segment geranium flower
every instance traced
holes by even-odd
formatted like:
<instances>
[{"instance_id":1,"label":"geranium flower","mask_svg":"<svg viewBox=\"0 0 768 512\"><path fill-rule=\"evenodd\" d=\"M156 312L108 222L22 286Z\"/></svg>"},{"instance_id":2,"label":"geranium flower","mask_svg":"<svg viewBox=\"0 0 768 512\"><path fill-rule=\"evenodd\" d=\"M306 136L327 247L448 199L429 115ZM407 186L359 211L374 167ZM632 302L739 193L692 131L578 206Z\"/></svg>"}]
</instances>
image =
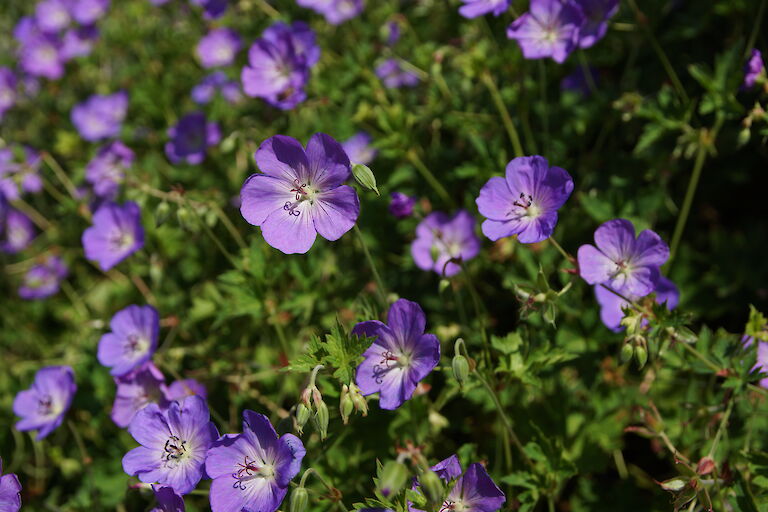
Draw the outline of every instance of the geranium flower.
<instances>
[{"instance_id":1,"label":"geranium flower","mask_svg":"<svg viewBox=\"0 0 768 512\"><path fill-rule=\"evenodd\" d=\"M516 39L526 59L536 59L550 57L558 63L564 62L568 56L577 46L580 28L584 20L584 15L579 5L572 0L532 0L528 11L516 19L507 29L507 38Z\"/></svg>"},{"instance_id":2,"label":"geranium flower","mask_svg":"<svg viewBox=\"0 0 768 512\"><path fill-rule=\"evenodd\" d=\"M432 270L442 276L450 277L456 274L461 270L461 266L456 260L467 261L473 258L480 252L480 241L474 232L475 220L466 210L460 210L452 217L442 212L434 212L428 215L416 228L416 238L411 247L411 253L417 266L424 270Z\"/></svg>"},{"instance_id":3,"label":"geranium flower","mask_svg":"<svg viewBox=\"0 0 768 512\"><path fill-rule=\"evenodd\" d=\"M98 359L101 364L111 368L110 373L114 376L121 376L133 370L149 360L157 347L159 330L159 316L157 310L151 306L145 306L131 305L117 312L110 321L111 332L105 334L101 337L98 347Z\"/></svg>"},{"instance_id":4,"label":"geranium flower","mask_svg":"<svg viewBox=\"0 0 768 512\"><path fill-rule=\"evenodd\" d=\"M37 430L37 440L43 439L60 426L70 406L77 387L75 383L73 369L68 366L50 366L39 369L36 374L31 388L20 392L16 395L13 405L13 412L22 419L16 423L16 429L22 431Z\"/></svg>"},{"instance_id":5,"label":"geranium flower","mask_svg":"<svg viewBox=\"0 0 768 512\"><path fill-rule=\"evenodd\" d=\"M142 248L144 244L144 232L141 222L141 215L139 207L136 203L129 201L121 205L111 203L103 204L93 215L93 225L83 232L82 241L86 258L96 261L102 270L107 271L135 252Z\"/></svg>"}]
</instances>

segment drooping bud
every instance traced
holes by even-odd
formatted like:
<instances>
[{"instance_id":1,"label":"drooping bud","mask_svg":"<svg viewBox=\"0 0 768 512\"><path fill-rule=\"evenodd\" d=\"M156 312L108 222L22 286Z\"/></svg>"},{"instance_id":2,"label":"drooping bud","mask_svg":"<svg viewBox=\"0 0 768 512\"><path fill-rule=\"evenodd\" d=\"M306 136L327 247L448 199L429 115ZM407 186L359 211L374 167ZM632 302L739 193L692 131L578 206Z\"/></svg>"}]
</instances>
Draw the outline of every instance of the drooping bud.
<instances>
[{"instance_id":1,"label":"drooping bud","mask_svg":"<svg viewBox=\"0 0 768 512\"><path fill-rule=\"evenodd\" d=\"M311 410L303 403L298 403L296 411L296 421L299 433L300 435L303 431L303 428L311 416Z\"/></svg>"},{"instance_id":2,"label":"drooping bud","mask_svg":"<svg viewBox=\"0 0 768 512\"><path fill-rule=\"evenodd\" d=\"M453 358L452 363L453 374L455 378L461 387L463 387L468 377L469 373L469 364L466 358L462 355L457 353Z\"/></svg>"},{"instance_id":3,"label":"drooping bud","mask_svg":"<svg viewBox=\"0 0 768 512\"><path fill-rule=\"evenodd\" d=\"M634 347L631 342L627 342L622 346L621 353L621 359L622 363L626 363L633 357L634 353Z\"/></svg>"},{"instance_id":4,"label":"drooping bud","mask_svg":"<svg viewBox=\"0 0 768 512\"><path fill-rule=\"evenodd\" d=\"M322 401L318 402L320 403L315 403L316 408L315 419L316 426L322 440L327 439L327 433L329 422L329 412L326 404Z\"/></svg>"},{"instance_id":5,"label":"drooping bud","mask_svg":"<svg viewBox=\"0 0 768 512\"><path fill-rule=\"evenodd\" d=\"M351 381L349 387L349 395L353 403L356 410L361 413L363 417L367 416L368 410L367 401L361 392L359 387Z\"/></svg>"},{"instance_id":6,"label":"drooping bud","mask_svg":"<svg viewBox=\"0 0 768 512\"><path fill-rule=\"evenodd\" d=\"M390 497L398 494L405 484L408 476L408 471L406 466L402 463L390 459L382 468L378 480L378 491L385 497Z\"/></svg>"},{"instance_id":7,"label":"drooping bud","mask_svg":"<svg viewBox=\"0 0 768 512\"><path fill-rule=\"evenodd\" d=\"M362 186L367 189L375 192L378 197L380 194L377 188L375 176L369 167L359 163L352 166L352 173L356 181Z\"/></svg>"},{"instance_id":8,"label":"drooping bud","mask_svg":"<svg viewBox=\"0 0 768 512\"><path fill-rule=\"evenodd\" d=\"M638 344L634 349L634 356L639 368L642 369L647 362L648 358L648 353L647 349L644 344Z\"/></svg>"},{"instance_id":9,"label":"drooping bud","mask_svg":"<svg viewBox=\"0 0 768 512\"><path fill-rule=\"evenodd\" d=\"M339 409L344 424L346 425L350 416L354 409L354 404L349 394L349 389L346 384L342 386Z\"/></svg>"},{"instance_id":10,"label":"drooping bud","mask_svg":"<svg viewBox=\"0 0 768 512\"><path fill-rule=\"evenodd\" d=\"M442 501L443 493L443 484L439 476L433 470L427 470L419 476L419 481L425 492L425 494L429 501L433 503L437 503Z\"/></svg>"},{"instance_id":11,"label":"drooping bud","mask_svg":"<svg viewBox=\"0 0 768 512\"><path fill-rule=\"evenodd\" d=\"M289 512L304 512L306 509L308 501L308 492L303 486L299 486L293 490L290 499L290 505Z\"/></svg>"}]
</instances>

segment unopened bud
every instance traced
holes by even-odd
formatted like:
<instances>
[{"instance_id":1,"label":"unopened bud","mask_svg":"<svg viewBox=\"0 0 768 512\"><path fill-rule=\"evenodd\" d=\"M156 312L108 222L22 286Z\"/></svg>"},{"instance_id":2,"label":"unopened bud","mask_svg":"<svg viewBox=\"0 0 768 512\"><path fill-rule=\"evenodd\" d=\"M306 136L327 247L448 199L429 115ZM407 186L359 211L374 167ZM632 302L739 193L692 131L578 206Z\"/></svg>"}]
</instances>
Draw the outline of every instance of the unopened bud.
<instances>
[{"instance_id":1,"label":"unopened bud","mask_svg":"<svg viewBox=\"0 0 768 512\"><path fill-rule=\"evenodd\" d=\"M378 490L383 496L388 498L399 493L405 484L408 476L408 472L405 465L393 460L389 460L382 468L378 481Z\"/></svg>"},{"instance_id":2,"label":"unopened bud","mask_svg":"<svg viewBox=\"0 0 768 512\"><path fill-rule=\"evenodd\" d=\"M304 512L307 506L308 500L308 492L303 486L299 486L293 490L290 499L290 505L289 512Z\"/></svg>"},{"instance_id":3,"label":"unopened bud","mask_svg":"<svg viewBox=\"0 0 768 512\"><path fill-rule=\"evenodd\" d=\"M437 503L442 501L443 493L443 484L439 476L433 470L427 470L419 476L419 481L425 492L425 494L429 501L433 503Z\"/></svg>"},{"instance_id":4,"label":"unopened bud","mask_svg":"<svg viewBox=\"0 0 768 512\"><path fill-rule=\"evenodd\" d=\"M312 388L312 398L315 406L318 406L320 402L321 404L323 401L322 395L317 387Z\"/></svg>"},{"instance_id":5,"label":"unopened bud","mask_svg":"<svg viewBox=\"0 0 768 512\"><path fill-rule=\"evenodd\" d=\"M340 403L339 407L341 416L344 424L346 425L350 416L354 409L354 404L351 397L349 396L348 387L347 385L343 385L340 399Z\"/></svg>"},{"instance_id":6,"label":"unopened bud","mask_svg":"<svg viewBox=\"0 0 768 512\"><path fill-rule=\"evenodd\" d=\"M370 168L362 164L357 163L353 165L352 172L355 179L360 185L367 189L375 192L377 196L380 195L376 183L376 179Z\"/></svg>"},{"instance_id":7,"label":"unopened bud","mask_svg":"<svg viewBox=\"0 0 768 512\"><path fill-rule=\"evenodd\" d=\"M622 363L626 363L633 357L634 353L634 346L630 343L624 343L621 350L621 359Z\"/></svg>"},{"instance_id":8,"label":"unopened bud","mask_svg":"<svg viewBox=\"0 0 768 512\"><path fill-rule=\"evenodd\" d=\"M314 417L318 431L322 440L327 439L327 433L329 422L329 412L325 402L321 401L319 403L315 403L317 409Z\"/></svg>"},{"instance_id":9,"label":"unopened bud","mask_svg":"<svg viewBox=\"0 0 768 512\"><path fill-rule=\"evenodd\" d=\"M349 395L353 403L356 410L361 413L363 417L367 416L368 410L367 401L360 391L359 387L355 383L350 383L349 388Z\"/></svg>"},{"instance_id":10,"label":"unopened bud","mask_svg":"<svg viewBox=\"0 0 768 512\"><path fill-rule=\"evenodd\" d=\"M167 201L161 201L156 208L154 217L155 219L155 223L157 227L161 226L167 219L170 212L170 206Z\"/></svg>"},{"instance_id":11,"label":"unopened bud","mask_svg":"<svg viewBox=\"0 0 768 512\"><path fill-rule=\"evenodd\" d=\"M438 289L439 293L443 293L450 285L450 281L447 279L440 279Z\"/></svg>"},{"instance_id":12,"label":"unopened bud","mask_svg":"<svg viewBox=\"0 0 768 512\"><path fill-rule=\"evenodd\" d=\"M469 364L467 360L464 356L460 354L456 354L453 358L452 363L453 374L455 378L461 387L463 387L468 378L469 372Z\"/></svg>"},{"instance_id":13,"label":"unopened bud","mask_svg":"<svg viewBox=\"0 0 768 512\"><path fill-rule=\"evenodd\" d=\"M648 358L648 352L644 344L640 344L634 348L634 353L635 359L640 369L644 367L647 362Z\"/></svg>"},{"instance_id":14,"label":"unopened bud","mask_svg":"<svg viewBox=\"0 0 768 512\"><path fill-rule=\"evenodd\" d=\"M301 396L301 400L305 405L309 407L310 406L311 396L311 389L308 387L302 391Z\"/></svg>"},{"instance_id":15,"label":"unopened bud","mask_svg":"<svg viewBox=\"0 0 768 512\"><path fill-rule=\"evenodd\" d=\"M750 128L746 127L739 131L737 138L737 142L738 146L742 146L746 145L749 141L751 137L751 133Z\"/></svg>"},{"instance_id":16,"label":"unopened bud","mask_svg":"<svg viewBox=\"0 0 768 512\"><path fill-rule=\"evenodd\" d=\"M678 478L673 478L659 483L662 488L667 491L674 492L678 492L682 490L686 486L687 482L682 478L676 477Z\"/></svg>"},{"instance_id":17,"label":"unopened bud","mask_svg":"<svg viewBox=\"0 0 768 512\"><path fill-rule=\"evenodd\" d=\"M299 432L302 433L304 427L311 416L311 410L303 403L299 403L296 410L296 420Z\"/></svg>"}]
</instances>

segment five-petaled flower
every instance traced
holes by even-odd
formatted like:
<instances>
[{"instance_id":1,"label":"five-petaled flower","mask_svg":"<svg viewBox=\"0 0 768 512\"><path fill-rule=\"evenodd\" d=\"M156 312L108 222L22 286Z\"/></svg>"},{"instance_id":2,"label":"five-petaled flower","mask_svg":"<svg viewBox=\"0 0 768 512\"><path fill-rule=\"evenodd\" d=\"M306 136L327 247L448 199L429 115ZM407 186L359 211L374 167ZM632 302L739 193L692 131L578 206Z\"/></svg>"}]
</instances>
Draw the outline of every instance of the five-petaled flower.
<instances>
[{"instance_id":1,"label":"five-petaled flower","mask_svg":"<svg viewBox=\"0 0 768 512\"><path fill-rule=\"evenodd\" d=\"M128 108L128 94L122 91L111 95L94 95L74 107L71 112L71 119L81 136L88 141L93 141L118 136Z\"/></svg>"},{"instance_id":2,"label":"five-petaled flower","mask_svg":"<svg viewBox=\"0 0 768 512\"><path fill-rule=\"evenodd\" d=\"M480 241L475 234L475 219L465 210L460 210L452 217L442 212L434 212L427 216L416 228L416 238L412 244L411 251L416 265L423 270L432 270L442 276L450 277L458 273L461 269L461 263L473 259L480 251Z\"/></svg>"},{"instance_id":3,"label":"five-petaled flower","mask_svg":"<svg viewBox=\"0 0 768 512\"><path fill-rule=\"evenodd\" d=\"M358 323L351 332L356 335L376 338L368 349L363 353L364 360L358 367L356 373L356 382L364 396L379 392L379 404L381 408L391 410L396 409L412 396L419 382L427 376L440 361L440 342L434 334L425 334L426 318L422 309L417 303L404 299L399 299L390 307L387 317L387 324L375 320Z\"/></svg>"},{"instance_id":4,"label":"five-petaled flower","mask_svg":"<svg viewBox=\"0 0 768 512\"><path fill-rule=\"evenodd\" d=\"M584 14L579 5L572 0L532 0L528 11L516 19L507 29L507 38L516 39L526 59L536 59L550 57L558 63L564 62L568 56L577 46L580 28L584 20Z\"/></svg>"},{"instance_id":5,"label":"five-petaled flower","mask_svg":"<svg viewBox=\"0 0 768 512\"><path fill-rule=\"evenodd\" d=\"M219 437L216 427L209 419L209 411L204 399L198 396L189 396L182 402L173 402L164 410L154 403L148 405L138 412L128 427L128 431L141 446L129 451L123 458L123 469L128 475L136 476L144 483L156 483L170 487L178 494L183 495L193 490L204 474L205 457L212 442Z\"/></svg>"},{"instance_id":6,"label":"five-petaled flower","mask_svg":"<svg viewBox=\"0 0 768 512\"><path fill-rule=\"evenodd\" d=\"M213 480L210 491L210 504L213 512L233 512L246 511L273 512L278 509L286 494L290 482L300 470L302 460L306 452L301 440L292 434L285 434L279 437L267 417L247 409L243 414L243 433L235 435L231 434L225 435L213 443L208 453L205 466L206 472Z\"/></svg>"},{"instance_id":7,"label":"five-petaled flower","mask_svg":"<svg viewBox=\"0 0 768 512\"><path fill-rule=\"evenodd\" d=\"M652 230L644 230L635 239L635 228L630 221L623 219L613 219L602 224L594 233L594 239L597 247L587 244L581 246L577 253L580 276L590 284L603 284L620 293L642 297L652 292L657 286L660 276L659 267L665 263L669 256L669 246Z\"/></svg>"},{"instance_id":8,"label":"five-petaled flower","mask_svg":"<svg viewBox=\"0 0 768 512\"><path fill-rule=\"evenodd\" d=\"M99 362L103 365L111 368L111 375L116 376L123 376L149 360L157 347L159 328L159 316L157 310L151 306L145 306L131 305L117 312L110 321L111 332L104 334L100 340L97 353Z\"/></svg>"},{"instance_id":9,"label":"five-petaled flower","mask_svg":"<svg viewBox=\"0 0 768 512\"><path fill-rule=\"evenodd\" d=\"M497 512L505 502L505 495L492 480L482 465L474 462L457 481L444 502L441 511L446 512Z\"/></svg>"},{"instance_id":10,"label":"five-petaled flower","mask_svg":"<svg viewBox=\"0 0 768 512\"><path fill-rule=\"evenodd\" d=\"M14 413L22 419L16 423L16 428L21 431L37 430L37 440L44 438L61 425L77 389L72 368L68 366L50 366L39 369L36 374L31 388L20 392L16 395L13 405Z\"/></svg>"},{"instance_id":11,"label":"five-petaled flower","mask_svg":"<svg viewBox=\"0 0 768 512\"><path fill-rule=\"evenodd\" d=\"M574 187L573 181L567 171L559 167L550 167L546 159L540 156L514 158L506 167L506 178L493 177L482 188L476 202L480 213L488 219L482 223L482 231L489 238L495 241L503 237L517 235L519 241L525 243L539 242L551 236L558 219L557 211L569 197Z\"/></svg>"},{"instance_id":12,"label":"five-petaled flower","mask_svg":"<svg viewBox=\"0 0 768 512\"><path fill-rule=\"evenodd\" d=\"M86 258L98 262L100 268L105 271L110 269L135 252L142 248L144 244L144 232L141 222L141 216L139 207L136 203L129 201L121 205L110 203L104 204L93 214L93 226L85 230L82 236L82 244L84 248Z\"/></svg>"},{"instance_id":13,"label":"five-petaled flower","mask_svg":"<svg viewBox=\"0 0 768 512\"><path fill-rule=\"evenodd\" d=\"M305 150L298 141L290 137L277 135L265 140L255 154L255 160L262 173L251 175L245 182L241 191L241 212L246 221L261 228L265 240L273 247L287 254L307 252L313 244L318 233L328 240L335 241L352 228L357 219L360 209L358 197L353 188L343 184L351 175L349 159L339 143L327 134L318 133L312 136Z\"/></svg>"},{"instance_id":14,"label":"five-petaled flower","mask_svg":"<svg viewBox=\"0 0 768 512\"><path fill-rule=\"evenodd\" d=\"M457 455L454 454L438 463L430 468L441 479L445 482L449 483L457 478L461 475L462 471L461 465ZM408 504L408 508L409 512L423 512L422 510L416 507L409 501ZM411 489L417 490L420 486L420 482L415 478ZM447 512L444 505L443 512Z\"/></svg>"}]
</instances>

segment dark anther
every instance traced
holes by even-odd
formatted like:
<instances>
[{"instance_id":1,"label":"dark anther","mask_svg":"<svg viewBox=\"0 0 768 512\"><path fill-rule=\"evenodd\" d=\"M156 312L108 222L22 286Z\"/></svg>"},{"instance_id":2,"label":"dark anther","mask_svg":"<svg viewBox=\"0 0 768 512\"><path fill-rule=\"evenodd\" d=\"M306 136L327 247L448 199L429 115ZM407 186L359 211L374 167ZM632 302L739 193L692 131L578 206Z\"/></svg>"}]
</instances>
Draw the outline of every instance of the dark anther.
<instances>
[{"instance_id":1,"label":"dark anther","mask_svg":"<svg viewBox=\"0 0 768 512\"><path fill-rule=\"evenodd\" d=\"M532 204L532 197L531 195L527 195L521 192L519 197L520 201L515 201L514 200L513 205L526 209L529 208Z\"/></svg>"}]
</instances>

